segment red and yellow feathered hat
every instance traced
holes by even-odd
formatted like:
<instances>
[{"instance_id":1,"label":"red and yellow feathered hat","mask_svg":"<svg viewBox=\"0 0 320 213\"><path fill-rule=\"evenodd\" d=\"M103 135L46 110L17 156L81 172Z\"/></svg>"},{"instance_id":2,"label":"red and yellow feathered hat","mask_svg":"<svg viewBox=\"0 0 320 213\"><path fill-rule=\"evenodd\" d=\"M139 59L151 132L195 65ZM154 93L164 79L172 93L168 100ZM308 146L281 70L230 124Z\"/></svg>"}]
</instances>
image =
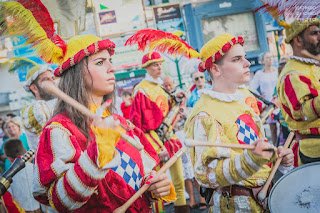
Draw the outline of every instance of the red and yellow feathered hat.
<instances>
[{"instance_id":1,"label":"red and yellow feathered hat","mask_svg":"<svg viewBox=\"0 0 320 213\"><path fill-rule=\"evenodd\" d=\"M244 45L244 41L243 37L236 37L230 34L225 33L227 34L222 34L215 37L208 42L201 48L200 53L201 64L199 66L199 71L204 72L205 70L209 70L212 66L214 62L218 61L221 57L225 55L228 50L229 50L236 44Z\"/></svg>"},{"instance_id":2,"label":"red and yellow feathered hat","mask_svg":"<svg viewBox=\"0 0 320 213\"><path fill-rule=\"evenodd\" d=\"M143 51L148 47L150 53L144 56L145 58L149 55L154 51L158 51L162 53L166 53L174 55L178 54L184 56L188 58L200 58L202 62L199 66L199 70L202 72L209 70L213 63L218 60L232 47L236 44L240 44L243 46L245 40L241 37L236 37L229 34L222 34L214 38L205 44L199 53L190 46L184 41L177 36L173 34L166 32L158 30L149 29L145 29L137 32L132 36L128 39L125 45L131 45L138 44L138 49Z\"/></svg>"},{"instance_id":3,"label":"red and yellow feathered hat","mask_svg":"<svg viewBox=\"0 0 320 213\"><path fill-rule=\"evenodd\" d=\"M148 53L144 55L142 59L142 63L141 68L145 68L152 64L152 63L161 62L165 61L158 52L152 52L152 54Z\"/></svg>"},{"instance_id":4,"label":"red and yellow feathered hat","mask_svg":"<svg viewBox=\"0 0 320 213\"><path fill-rule=\"evenodd\" d=\"M40 0L21 0L17 1L0 2L0 24L1 30L4 30L3 35L15 36L13 35L24 36L27 40L26 45L30 44L37 54L46 62L60 65L54 72L55 76L59 76L70 67L80 62L85 57L105 49L108 49L110 55L114 55L115 44L108 39L102 40L94 35L82 35L73 37L67 43L63 40L55 33L54 24L50 15L46 7L42 4Z\"/></svg>"}]
</instances>

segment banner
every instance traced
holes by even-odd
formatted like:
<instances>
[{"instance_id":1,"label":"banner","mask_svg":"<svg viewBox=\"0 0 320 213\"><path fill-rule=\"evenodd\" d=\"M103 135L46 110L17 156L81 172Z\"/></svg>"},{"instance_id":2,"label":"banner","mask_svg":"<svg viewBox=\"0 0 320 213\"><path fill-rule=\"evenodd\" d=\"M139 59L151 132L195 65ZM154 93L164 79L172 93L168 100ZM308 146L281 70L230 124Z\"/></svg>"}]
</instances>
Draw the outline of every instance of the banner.
<instances>
[{"instance_id":1,"label":"banner","mask_svg":"<svg viewBox=\"0 0 320 213\"><path fill-rule=\"evenodd\" d=\"M179 32L178 37L179 35L181 39L186 40L186 35L182 15L181 16L180 4L166 4L168 5L156 6L152 8L152 9L156 26L157 29L160 30L172 33L176 33Z\"/></svg>"},{"instance_id":2,"label":"banner","mask_svg":"<svg viewBox=\"0 0 320 213\"><path fill-rule=\"evenodd\" d=\"M109 1L103 0L94 0L94 9L97 27L101 38L110 35L119 34L142 29L146 28L145 19L145 14L143 9L142 0L107 0Z\"/></svg>"}]
</instances>

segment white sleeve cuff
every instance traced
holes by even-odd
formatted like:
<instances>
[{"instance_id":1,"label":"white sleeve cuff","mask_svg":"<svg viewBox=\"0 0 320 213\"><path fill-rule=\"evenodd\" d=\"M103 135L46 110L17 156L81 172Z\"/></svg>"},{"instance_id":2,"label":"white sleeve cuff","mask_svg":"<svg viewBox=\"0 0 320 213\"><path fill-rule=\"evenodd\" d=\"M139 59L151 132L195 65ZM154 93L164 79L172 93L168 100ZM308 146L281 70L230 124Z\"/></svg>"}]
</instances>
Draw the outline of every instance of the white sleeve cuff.
<instances>
[{"instance_id":1,"label":"white sleeve cuff","mask_svg":"<svg viewBox=\"0 0 320 213\"><path fill-rule=\"evenodd\" d=\"M280 164L278 168L279 171L284 175L291 171L294 167L293 165L292 165L288 167L283 166Z\"/></svg>"}]
</instances>

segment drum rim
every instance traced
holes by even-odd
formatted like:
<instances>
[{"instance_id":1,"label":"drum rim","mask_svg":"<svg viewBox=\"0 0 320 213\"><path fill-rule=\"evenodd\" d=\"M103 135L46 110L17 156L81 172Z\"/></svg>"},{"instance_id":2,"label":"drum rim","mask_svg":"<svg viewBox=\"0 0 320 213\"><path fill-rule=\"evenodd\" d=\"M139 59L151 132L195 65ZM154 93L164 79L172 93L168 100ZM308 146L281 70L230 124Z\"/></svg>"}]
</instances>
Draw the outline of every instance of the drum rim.
<instances>
[{"instance_id":1,"label":"drum rim","mask_svg":"<svg viewBox=\"0 0 320 213\"><path fill-rule=\"evenodd\" d=\"M295 172L306 167L312 166L313 165L320 164L320 160L319 162L314 162L303 165L293 169L291 171L284 175L280 178L279 179L274 185L272 188L268 197L268 208L271 213L273 212L271 212L270 203L270 199L269 199L277 185L285 178L290 175L290 174Z\"/></svg>"}]
</instances>

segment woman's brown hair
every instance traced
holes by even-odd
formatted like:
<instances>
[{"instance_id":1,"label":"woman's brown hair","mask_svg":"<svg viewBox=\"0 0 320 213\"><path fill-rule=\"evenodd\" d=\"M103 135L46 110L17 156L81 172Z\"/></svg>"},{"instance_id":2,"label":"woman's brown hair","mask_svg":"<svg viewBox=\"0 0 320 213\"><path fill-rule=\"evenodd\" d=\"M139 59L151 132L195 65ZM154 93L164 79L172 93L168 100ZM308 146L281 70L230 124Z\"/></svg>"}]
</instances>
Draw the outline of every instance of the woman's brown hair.
<instances>
[{"instance_id":1,"label":"woman's brown hair","mask_svg":"<svg viewBox=\"0 0 320 213\"><path fill-rule=\"evenodd\" d=\"M91 92L93 83L92 77L88 68L88 57L84 57L80 62L66 70L65 70L60 79L58 87L65 93L89 109L90 98L93 101L92 97L87 91L84 77L86 72L88 72L91 79ZM67 115L71 120L78 128L84 135L88 140L91 140L90 133L90 126L92 121L89 117L83 114L79 111L65 102L63 100L59 99L56 106L54 111L54 115L61 114ZM109 99L112 99L114 104L115 98L115 88L112 92L108 94L103 97L103 102ZM112 104L107 110L112 114L114 106ZM94 103L97 105L101 105L103 103Z\"/></svg>"}]
</instances>

